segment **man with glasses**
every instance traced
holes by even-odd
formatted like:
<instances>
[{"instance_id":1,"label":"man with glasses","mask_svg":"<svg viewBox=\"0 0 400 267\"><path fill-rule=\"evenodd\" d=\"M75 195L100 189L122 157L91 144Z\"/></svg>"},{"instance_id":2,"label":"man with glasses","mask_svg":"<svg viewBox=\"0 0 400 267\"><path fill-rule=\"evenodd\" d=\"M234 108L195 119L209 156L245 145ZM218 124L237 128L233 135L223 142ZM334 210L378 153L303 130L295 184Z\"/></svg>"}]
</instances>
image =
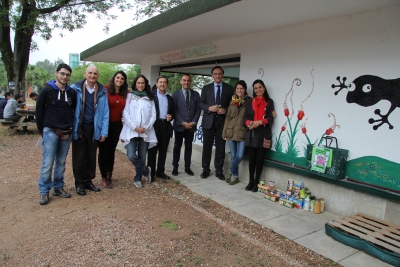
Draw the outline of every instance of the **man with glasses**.
<instances>
[{"instance_id":1,"label":"man with glasses","mask_svg":"<svg viewBox=\"0 0 400 267\"><path fill-rule=\"evenodd\" d=\"M100 188L94 185L92 181L95 177L96 171L96 155L98 142L104 142L108 135L109 119L109 111L107 91L102 84L98 83L99 74L98 69L93 65L89 65L84 74L85 78L77 82L70 87L77 92L77 103L76 107L73 131L72 152L72 160L73 172L75 179L75 185L77 194L82 196L86 195L85 189L96 192L100 192Z\"/></svg>"},{"instance_id":2,"label":"man with glasses","mask_svg":"<svg viewBox=\"0 0 400 267\"><path fill-rule=\"evenodd\" d=\"M65 64L60 64L55 71L56 80L49 81L40 92L37 101L35 114L37 127L43 139L43 157L38 186L39 186L40 195L39 204L44 205L48 204L49 200L49 191L53 188L52 195L57 196L63 198L71 198L70 194L64 190L64 178L66 158L72 138L72 130L74 119L74 112L76 104L76 92L70 88L68 84L72 71L69 65ZM54 166L53 180L52 175L53 164Z\"/></svg>"}]
</instances>

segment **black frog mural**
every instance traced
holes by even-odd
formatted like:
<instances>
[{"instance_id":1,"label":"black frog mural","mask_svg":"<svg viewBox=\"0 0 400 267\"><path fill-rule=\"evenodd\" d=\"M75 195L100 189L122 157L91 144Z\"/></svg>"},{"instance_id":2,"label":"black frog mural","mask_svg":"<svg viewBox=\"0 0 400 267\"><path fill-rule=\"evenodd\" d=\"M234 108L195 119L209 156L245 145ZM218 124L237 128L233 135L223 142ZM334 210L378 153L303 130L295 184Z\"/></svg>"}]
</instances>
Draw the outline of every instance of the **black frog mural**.
<instances>
[{"instance_id":1,"label":"black frog mural","mask_svg":"<svg viewBox=\"0 0 400 267\"><path fill-rule=\"evenodd\" d=\"M388 100L391 104L391 106L386 114L381 114L381 109L376 109L374 113L380 117L380 119L371 118L367 121L371 124L375 124L372 129L376 130L381 126L387 123L391 131L394 127L389 121L389 115L398 107L400 107L400 78L388 80L377 76L369 75L363 75L358 77L351 83L347 85L346 84L347 77L343 77L341 82L340 76L337 77L338 85L332 84L332 88L340 88L335 93L336 96L342 89L348 89L348 93L346 99L347 103L355 103L364 107L368 107L376 104L382 100Z\"/></svg>"}]
</instances>

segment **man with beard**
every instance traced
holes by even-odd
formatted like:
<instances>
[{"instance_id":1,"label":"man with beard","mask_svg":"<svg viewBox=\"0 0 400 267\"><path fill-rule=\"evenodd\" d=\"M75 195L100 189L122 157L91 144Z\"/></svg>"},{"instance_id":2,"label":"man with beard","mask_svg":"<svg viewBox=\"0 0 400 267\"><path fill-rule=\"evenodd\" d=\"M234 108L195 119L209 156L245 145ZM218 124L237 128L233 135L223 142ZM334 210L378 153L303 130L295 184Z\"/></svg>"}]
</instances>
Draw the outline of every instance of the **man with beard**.
<instances>
[{"instance_id":1,"label":"man with beard","mask_svg":"<svg viewBox=\"0 0 400 267\"><path fill-rule=\"evenodd\" d=\"M38 185L40 193L39 205L47 205L49 201L49 191L53 189L52 195L64 198L71 198L70 194L64 190L64 178L66 158L72 138L72 130L74 118L74 112L76 104L76 92L69 87L68 82L71 76L72 71L69 65L63 63L58 66L55 72L56 79L46 83L46 85L41 91L38 97L35 114L36 118L36 124L39 131L43 138L43 156L42 163ZM54 164L54 168L53 181L52 178L52 170Z\"/></svg>"}]
</instances>

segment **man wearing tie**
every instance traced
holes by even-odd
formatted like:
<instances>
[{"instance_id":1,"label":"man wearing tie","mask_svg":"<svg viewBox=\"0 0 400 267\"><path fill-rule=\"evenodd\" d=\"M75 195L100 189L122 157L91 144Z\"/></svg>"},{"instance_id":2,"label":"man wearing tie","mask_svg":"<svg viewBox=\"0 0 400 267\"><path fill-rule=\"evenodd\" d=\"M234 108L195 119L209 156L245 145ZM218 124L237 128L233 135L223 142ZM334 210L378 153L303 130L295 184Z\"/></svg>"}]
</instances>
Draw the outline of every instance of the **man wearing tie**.
<instances>
[{"instance_id":1,"label":"man wearing tie","mask_svg":"<svg viewBox=\"0 0 400 267\"><path fill-rule=\"evenodd\" d=\"M182 144L185 138L185 149L184 153L185 171L188 175L193 176L194 174L190 168L192 151L192 145L194 134L197 129L197 125L200 115L199 102L200 98L199 93L190 89L191 81L191 76L187 74L184 74L180 81L182 88L176 91L172 94L175 104L175 116L173 126L175 134L175 141L173 151L173 168L172 175L178 175L178 169Z\"/></svg>"},{"instance_id":2,"label":"man wearing tie","mask_svg":"<svg viewBox=\"0 0 400 267\"><path fill-rule=\"evenodd\" d=\"M221 180L225 180L223 169L225 154L225 142L222 136L225 118L225 113L229 106L231 98L234 93L234 89L231 85L221 82L225 71L219 66L215 66L211 72L214 82L204 86L201 93L200 104L200 108L204 111L202 120L203 136L203 142L202 165L203 171L200 176L203 178L207 178L210 173L210 165L213 142L215 137L215 148L216 146L214 164L216 170L215 175Z\"/></svg>"}]
</instances>

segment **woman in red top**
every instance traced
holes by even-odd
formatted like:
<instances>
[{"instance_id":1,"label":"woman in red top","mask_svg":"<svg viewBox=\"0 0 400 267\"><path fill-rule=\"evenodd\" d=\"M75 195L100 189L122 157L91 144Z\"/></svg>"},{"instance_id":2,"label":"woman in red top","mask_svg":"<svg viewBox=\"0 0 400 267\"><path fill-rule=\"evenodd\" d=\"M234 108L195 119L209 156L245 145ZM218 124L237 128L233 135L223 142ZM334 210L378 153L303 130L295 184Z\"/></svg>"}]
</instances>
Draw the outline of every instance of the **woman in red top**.
<instances>
[{"instance_id":1,"label":"woman in red top","mask_svg":"<svg viewBox=\"0 0 400 267\"><path fill-rule=\"evenodd\" d=\"M245 124L247 126L245 140L245 146L248 147L249 159L249 183L246 187L247 191L258 192L258 185L263 168L264 156L267 150L263 146L264 139L272 140L272 135L271 128L274 121L273 110L274 112L274 107L273 100L269 98L269 96L263 81L258 79L253 82L253 99L250 105L246 105Z\"/></svg>"},{"instance_id":2,"label":"woman in red top","mask_svg":"<svg viewBox=\"0 0 400 267\"><path fill-rule=\"evenodd\" d=\"M109 123L108 136L104 142L99 143L99 151L98 158L99 168L101 173L103 186L107 188L112 188L112 174L114 165L115 153L121 131L123 126L122 121L122 113L125 106L128 88L127 77L123 71L117 71L111 79L108 86L105 86L108 90L109 118Z\"/></svg>"}]
</instances>

